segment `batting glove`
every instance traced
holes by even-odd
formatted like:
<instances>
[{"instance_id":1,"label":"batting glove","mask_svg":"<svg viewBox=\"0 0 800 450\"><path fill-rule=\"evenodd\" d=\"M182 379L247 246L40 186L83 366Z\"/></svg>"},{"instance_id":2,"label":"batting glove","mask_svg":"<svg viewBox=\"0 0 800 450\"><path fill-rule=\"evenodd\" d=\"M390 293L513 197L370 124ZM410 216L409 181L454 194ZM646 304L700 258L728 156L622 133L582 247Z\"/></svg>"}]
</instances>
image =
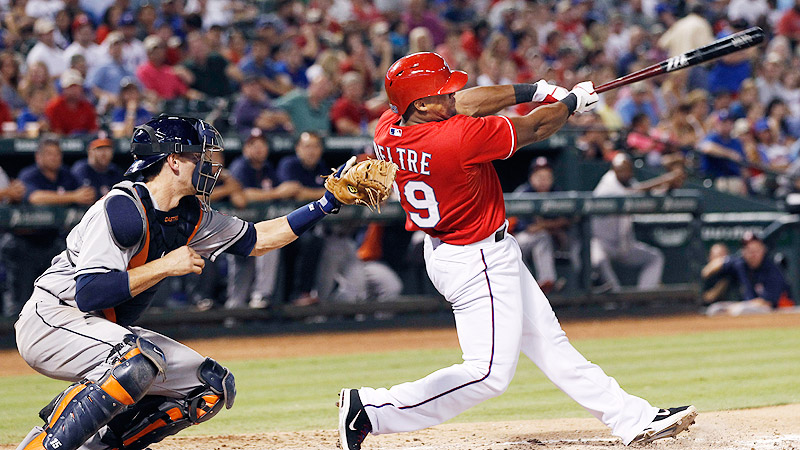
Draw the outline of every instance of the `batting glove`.
<instances>
[{"instance_id":1,"label":"batting glove","mask_svg":"<svg viewBox=\"0 0 800 450\"><path fill-rule=\"evenodd\" d=\"M536 88L532 100L533 102L548 103L554 103L566 97L569 93L569 91L562 87L549 84L543 79L535 83Z\"/></svg>"},{"instance_id":2,"label":"batting glove","mask_svg":"<svg viewBox=\"0 0 800 450\"><path fill-rule=\"evenodd\" d=\"M574 94L577 99L577 105L574 112L577 113L581 113L590 111L596 107L599 101L599 97L595 90L593 83L590 81L585 81L575 85L569 93Z\"/></svg>"}]
</instances>

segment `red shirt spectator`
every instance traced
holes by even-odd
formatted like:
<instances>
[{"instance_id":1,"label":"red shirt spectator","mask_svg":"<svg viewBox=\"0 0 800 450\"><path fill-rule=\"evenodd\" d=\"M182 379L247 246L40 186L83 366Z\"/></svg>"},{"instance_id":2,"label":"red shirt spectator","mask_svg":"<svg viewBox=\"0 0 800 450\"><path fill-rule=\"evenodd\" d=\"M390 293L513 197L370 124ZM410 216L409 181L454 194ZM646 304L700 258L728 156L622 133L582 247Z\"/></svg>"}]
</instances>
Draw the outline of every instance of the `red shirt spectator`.
<instances>
[{"instance_id":1,"label":"red shirt spectator","mask_svg":"<svg viewBox=\"0 0 800 450\"><path fill-rule=\"evenodd\" d=\"M794 7L787 9L781 17L776 26L777 34L785 36L796 43L800 38L800 1L796 1Z\"/></svg>"},{"instance_id":2,"label":"red shirt spectator","mask_svg":"<svg viewBox=\"0 0 800 450\"><path fill-rule=\"evenodd\" d=\"M351 135L366 134L368 123L380 117L383 108L379 111L371 111L367 106L363 99L364 92L363 77L357 72L346 72L342 79L342 97L336 100L331 109L330 113L331 121L337 135Z\"/></svg>"},{"instance_id":3,"label":"red shirt spectator","mask_svg":"<svg viewBox=\"0 0 800 450\"><path fill-rule=\"evenodd\" d=\"M95 108L91 103L84 98L83 79L79 72L74 69L67 69L60 78L62 93L50 100L45 109L45 114L50 124L51 131L62 134L87 133L96 131L98 127Z\"/></svg>"},{"instance_id":4,"label":"red shirt spectator","mask_svg":"<svg viewBox=\"0 0 800 450\"><path fill-rule=\"evenodd\" d=\"M148 61L138 67L136 73L137 77L145 88L154 92L162 99L169 100L185 95L188 90L187 84L178 76L173 67L165 64L166 58L166 46L161 39L156 36L149 36L145 41L144 45L148 56Z\"/></svg>"},{"instance_id":5,"label":"red shirt spectator","mask_svg":"<svg viewBox=\"0 0 800 450\"><path fill-rule=\"evenodd\" d=\"M11 113L7 104L1 99L0 100L0 124L4 123L5 122L14 121L14 119Z\"/></svg>"}]
</instances>

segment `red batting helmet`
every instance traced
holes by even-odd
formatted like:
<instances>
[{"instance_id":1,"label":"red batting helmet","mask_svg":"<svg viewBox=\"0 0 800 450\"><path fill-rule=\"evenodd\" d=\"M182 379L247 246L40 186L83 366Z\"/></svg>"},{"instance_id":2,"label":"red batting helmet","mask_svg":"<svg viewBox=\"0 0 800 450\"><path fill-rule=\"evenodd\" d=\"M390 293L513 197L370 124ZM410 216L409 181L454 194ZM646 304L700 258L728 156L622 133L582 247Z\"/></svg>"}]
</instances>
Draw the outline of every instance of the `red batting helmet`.
<instances>
[{"instance_id":1,"label":"red batting helmet","mask_svg":"<svg viewBox=\"0 0 800 450\"><path fill-rule=\"evenodd\" d=\"M446 62L439 54L431 52L421 52L408 55L398 60L389 68L385 77L385 87L392 110L396 113L403 114L411 103L418 99L430 96L447 94L455 92L462 88L467 82L468 76L466 72L451 70Z\"/></svg>"}]
</instances>

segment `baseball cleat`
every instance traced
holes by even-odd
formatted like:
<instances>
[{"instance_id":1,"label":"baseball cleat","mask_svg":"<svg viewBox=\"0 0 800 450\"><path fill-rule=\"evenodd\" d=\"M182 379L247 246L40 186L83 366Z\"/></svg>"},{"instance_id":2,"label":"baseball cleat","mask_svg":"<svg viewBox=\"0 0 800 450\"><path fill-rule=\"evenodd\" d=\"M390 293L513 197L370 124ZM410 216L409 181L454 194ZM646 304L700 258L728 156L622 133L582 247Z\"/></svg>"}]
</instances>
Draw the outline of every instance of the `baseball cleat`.
<instances>
[{"instance_id":1,"label":"baseball cleat","mask_svg":"<svg viewBox=\"0 0 800 450\"><path fill-rule=\"evenodd\" d=\"M697 415L697 410L693 405L679 407L666 409L660 409L653 420L647 428L646 428L632 440L630 444L638 443L645 444L660 439L670 437L675 437L680 433L688 429L689 426L695 423L695 418Z\"/></svg>"},{"instance_id":2,"label":"baseball cleat","mask_svg":"<svg viewBox=\"0 0 800 450\"><path fill-rule=\"evenodd\" d=\"M361 444L372 429L372 425L362 404L357 389L342 389L340 393L339 404L339 447L343 450L360 450Z\"/></svg>"}]
</instances>

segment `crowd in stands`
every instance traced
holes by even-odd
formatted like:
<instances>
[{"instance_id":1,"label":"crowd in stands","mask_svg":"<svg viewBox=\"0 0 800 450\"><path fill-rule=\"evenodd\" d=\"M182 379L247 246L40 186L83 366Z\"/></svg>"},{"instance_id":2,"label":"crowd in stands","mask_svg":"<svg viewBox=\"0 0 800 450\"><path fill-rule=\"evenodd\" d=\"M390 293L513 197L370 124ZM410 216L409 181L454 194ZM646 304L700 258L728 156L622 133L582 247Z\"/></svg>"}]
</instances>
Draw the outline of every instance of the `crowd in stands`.
<instances>
[{"instance_id":1,"label":"crowd in stands","mask_svg":"<svg viewBox=\"0 0 800 450\"><path fill-rule=\"evenodd\" d=\"M7 174L0 169L0 202L40 202L36 189L48 192L43 203L90 203L119 177L119 169L111 162L109 138L128 138L134 127L160 113L186 113L187 109L214 123L224 134L239 136L245 144L242 155L226 171L215 194L239 207L249 203L319 196L318 174L328 172L319 137L369 135L378 116L389 107L383 91L383 77L392 61L416 51L438 51L453 68L467 71L468 86L547 81L569 88L581 80L607 81L754 25L762 26L769 37L764 45L703 65L607 92L595 112L571 119L570 127L584 158L612 163L619 154L640 157L683 182L686 168L718 189L737 195L783 195L800 189L800 0L735 0L710 2L695 0L565 0L536 2L519 0L279 0L264 2L237 0L0 0L0 121L4 138L42 138L31 170ZM336 254L358 254L354 235L365 236L364 230L327 230L309 234L282 252L297 276L289 291L298 304L314 303L320 291L308 292L317 273L302 269L315 254L320 233L345 237ZM275 263L231 260L228 274L231 281L227 297L230 306L262 305L271 294L274 275L257 268ZM69 170L46 147L58 146L48 136L87 136L87 142L98 136L87 150L88 159ZM335 295L361 299L368 288L392 296L403 284L384 273L382 287L364 279L349 287L329 281L349 279L342 273L329 274L322 291L343 290ZM268 160L271 135L287 135L297 142L296 154L285 156L274 168ZM531 224L531 248L541 248L543 231L567 236L569 223ZM505 113L524 114L534 106L526 103ZM646 261L664 265L652 251ZM653 277L644 275L639 284L651 285Z\"/></svg>"}]
</instances>

